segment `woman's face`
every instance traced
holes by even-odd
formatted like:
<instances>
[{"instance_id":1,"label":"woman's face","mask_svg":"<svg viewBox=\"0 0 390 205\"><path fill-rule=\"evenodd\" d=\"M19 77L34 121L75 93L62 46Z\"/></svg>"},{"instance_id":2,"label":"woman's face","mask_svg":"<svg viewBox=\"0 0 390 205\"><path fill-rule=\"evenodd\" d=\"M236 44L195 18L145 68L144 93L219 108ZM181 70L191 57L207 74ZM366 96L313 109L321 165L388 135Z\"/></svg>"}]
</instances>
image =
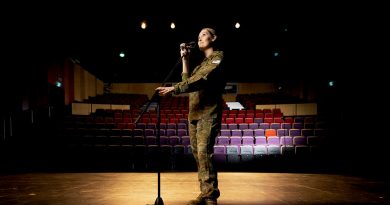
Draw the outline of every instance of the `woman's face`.
<instances>
[{"instance_id":1,"label":"woman's face","mask_svg":"<svg viewBox=\"0 0 390 205\"><path fill-rule=\"evenodd\" d=\"M204 50L211 47L212 42L215 40L215 36L212 36L210 32L206 29L202 29L199 34L198 37L198 45L199 49L203 51Z\"/></svg>"}]
</instances>

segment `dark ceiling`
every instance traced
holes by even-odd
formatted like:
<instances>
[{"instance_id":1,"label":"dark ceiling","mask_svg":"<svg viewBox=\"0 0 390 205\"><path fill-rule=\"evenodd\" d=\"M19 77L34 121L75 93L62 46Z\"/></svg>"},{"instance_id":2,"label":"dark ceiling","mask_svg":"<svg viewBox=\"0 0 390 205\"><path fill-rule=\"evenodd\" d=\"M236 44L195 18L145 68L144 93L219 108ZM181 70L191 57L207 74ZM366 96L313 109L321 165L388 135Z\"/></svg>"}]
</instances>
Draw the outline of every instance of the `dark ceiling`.
<instances>
[{"instance_id":1,"label":"dark ceiling","mask_svg":"<svg viewBox=\"0 0 390 205\"><path fill-rule=\"evenodd\" d=\"M229 81L240 81L249 82L283 80L293 78L301 78L305 73L315 76L320 76L322 67L327 67L326 62L318 63L325 55L332 55L332 46L335 35L333 28L335 20L333 15L317 5L300 5L289 3L275 2L271 4L259 3L243 3L224 5L204 2L182 5L156 3L146 1L139 4L91 4L35 5L33 10L26 4L24 8L12 7L13 11L5 16L5 31L9 53L13 55L17 52L21 54L17 61L26 61L23 65L33 62L61 61L66 56L78 62L85 68L105 81L114 82L161 82L176 64L179 56L179 44L183 42L196 41L199 30L206 26L214 27L219 34L221 49L225 50ZM202 55L194 49L192 62L198 62ZM145 30L140 29L141 20L146 20L150 26ZM171 80L176 81L180 79L180 67L175 72ZM241 29L233 28L236 21L241 23ZM176 29L172 30L169 26L173 20L176 24ZM119 51L127 53L125 58L119 58ZM314 70L313 63L317 64Z\"/></svg>"}]
</instances>

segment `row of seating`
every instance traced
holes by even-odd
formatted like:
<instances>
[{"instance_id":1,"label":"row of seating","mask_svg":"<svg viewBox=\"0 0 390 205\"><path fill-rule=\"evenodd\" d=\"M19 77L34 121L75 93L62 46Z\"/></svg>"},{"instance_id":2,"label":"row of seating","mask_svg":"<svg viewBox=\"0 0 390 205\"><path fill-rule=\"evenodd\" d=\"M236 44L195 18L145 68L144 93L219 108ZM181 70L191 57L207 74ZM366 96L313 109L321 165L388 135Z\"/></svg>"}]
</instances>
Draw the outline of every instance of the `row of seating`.
<instances>
[{"instance_id":1,"label":"row of seating","mask_svg":"<svg viewBox=\"0 0 390 205\"><path fill-rule=\"evenodd\" d=\"M327 134L327 130L325 129L242 129L244 130L238 129L232 129L234 130L226 129L222 129L220 133L220 136L251 136L293 136L291 137L298 136L314 136L312 135L321 136L326 136Z\"/></svg>"},{"instance_id":2,"label":"row of seating","mask_svg":"<svg viewBox=\"0 0 390 205\"><path fill-rule=\"evenodd\" d=\"M73 147L73 154L80 155L81 159L87 160L86 163L89 163L93 160L97 160L101 162L105 160L112 162L118 160L122 160L131 164L133 168L146 168L155 165L158 163L164 167L175 169L179 167L181 163L186 165L183 167L196 166L190 145L182 145L132 145L120 146L116 145L106 146L97 145L91 146L89 145L77 147ZM213 145L214 153L213 158L218 165L224 165L232 163L254 163L258 160L277 159L295 159L309 158L315 160L324 154L324 150L317 146L306 146L302 145L293 146L255 145Z\"/></svg>"},{"instance_id":3,"label":"row of seating","mask_svg":"<svg viewBox=\"0 0 390 205\"><path fill-rule=\"evenodd\" d=\"M225 158L226 156L239 158L241 156L250 157L256 155L262 156L271 155L294 155L303 156L316 155L322 153L321 147L317 146L312 146L300 145L292 146L284 145L282 146L268 145L216 145L214 147L214 154L217 159Z\"/></svg>"},{"instance_id":4,"label":"row of seating","mask_svg":"<svg viewBox=\"0 0 390 205\"><path fill-rule=\"evenodd\" d=\"M230 155L289 155L293 154L302 155L319 154L322 150L320 146L316 145L281 145L281 146L270 144L258 144L254 145L213 145L214 155L225 155L223 156ZM141 157L149 152L149 149L154 149L160 146L153 144L122 145L124 146L117 145L113 145L107 146L101 144L91 145L84 144L84 145L73 145L68 145L75 149L76 148L83 151L97 151L102 152L111 151L113 152L118 151L126 151L134 157ZM171 155L180 155L188 154L192 155L191 145L177 144L173 145L169 144L161 144L160 148Z\"/></svg>"},{"instance_id":5,"label":"row of seating","mask_svg":"<svg viewBox=\"0 0 390 205\"><path fill-rule=\"evenodd\" d=\"M113 135L109 136L101 135L84 135L80 136L77 136L65 138L62 139L64 143L62 144L69 144L82 146L87 145L94 145L109 146L116 145L120 146L135 145L158 145L158 141L162 145L183 145L187 146L190 145L190 138L188 135L178 136L157 136L153 135L145 136L123 136ZM267 136L242 136L244 137L236 136L229 137L227 136L218 136L215 141L215 145L251 145L294 146L302 145L315 146L322 146L324 141L325 141L326 137L322 136Z\"/></svg>"},{"instance_id":6,"label":"row of seating","mask_svg":"<svg viewBox=\"0 0 390 205\"><path fill-rule=\"evenodd\" d=\"M244 137L234 136L230 137L224 136L218 136L216 142L217 145L270 145L281 146L285 145L287 146L306 145L310 145L308 146L314 145L318 146L321 145L325 137L321 136L267 136L254 136L256 137L250 136L242 136Z\"/></svg>"},{"instance_id":7,"label":"row of seating","mask_svg":"<svg viewBox=\"0 0 390 205\"><path fill-rule=\"evenodd\" d=\"M159 134L161 136L165 135L168 136L183 136L188 134L187 124L182 124L177 127L174 124L172 127L156 129L157 128L149 128L119 129L108 129L86 128L66 128L61 132L64 137L69 136L93 135L118 136L150 136ZM231 129L221 129L217 136L240 136L238 137L247 136L287 136L327 136L327 129Z\"/></svg>"}]
</instances>

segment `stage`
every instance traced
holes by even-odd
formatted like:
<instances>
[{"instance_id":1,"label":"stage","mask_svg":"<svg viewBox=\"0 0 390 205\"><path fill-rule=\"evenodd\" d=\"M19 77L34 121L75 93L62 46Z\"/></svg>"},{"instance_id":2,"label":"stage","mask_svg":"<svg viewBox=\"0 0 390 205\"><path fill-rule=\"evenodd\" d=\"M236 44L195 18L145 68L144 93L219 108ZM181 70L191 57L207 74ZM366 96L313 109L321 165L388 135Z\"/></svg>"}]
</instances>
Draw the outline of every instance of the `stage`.
<instances>
[{"instance_id":1,"label":"stage","mask_svg":"<svg viewBox=\"0 0 390 205\"><path fill-rule=\"evenodd\" d=\"M389 181L359 176L352 176L335 174L299 173L233 172L219 172L219 183L221 195L218 201L218 205L258 205L295 204L299 205L312 204L390 204L390 186ZM58 173L39 173L4 173L0 175L0 204L10 204L17 205L21 204L52 205L143 205L153 204L158 195L157 173L147 172L110 172ZM196 197L199 193L199 188L196 172L161 172L161 196L165 205L184 205L187 201Z\"/></svg>"}]
</instances>

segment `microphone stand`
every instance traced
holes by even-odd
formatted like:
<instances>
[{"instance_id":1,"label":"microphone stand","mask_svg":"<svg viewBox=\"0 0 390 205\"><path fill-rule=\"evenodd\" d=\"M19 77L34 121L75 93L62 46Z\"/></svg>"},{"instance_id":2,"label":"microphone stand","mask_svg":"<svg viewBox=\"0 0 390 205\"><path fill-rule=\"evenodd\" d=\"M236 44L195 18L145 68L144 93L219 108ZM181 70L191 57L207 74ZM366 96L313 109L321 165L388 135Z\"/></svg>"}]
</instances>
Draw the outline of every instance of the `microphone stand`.
<instances>
[{"instance_id":1,"label":"microphone stand","mask_svg":"<svg viewBox=\"0 0 390 205\"><path fill-rule=\"evenodd\" d=\"M156 126L157 130L157 136L156 134L158 148L157 155L159 159L161 157L161 153L160 132L160 97L158 91L155 91L152 97L148 102L144 109L142 111L137 118L134 123L136 125L145 112L148 110L152 101L156 101L157 105L156 107L157 115L157 122ZM161 169L161 160L158 159L157 168L158 189L157 191L158 195L155 201L154 205L164 205L163 199L161 197L161 193L160 191L161 187L160 183L161 179L160 175ZM173 67L162 83L162 86L165 86L166 82L169 80L173 73L176 68L180 64L182 57L180 57L176 64Z\"/></svg>"}]
</instances>

